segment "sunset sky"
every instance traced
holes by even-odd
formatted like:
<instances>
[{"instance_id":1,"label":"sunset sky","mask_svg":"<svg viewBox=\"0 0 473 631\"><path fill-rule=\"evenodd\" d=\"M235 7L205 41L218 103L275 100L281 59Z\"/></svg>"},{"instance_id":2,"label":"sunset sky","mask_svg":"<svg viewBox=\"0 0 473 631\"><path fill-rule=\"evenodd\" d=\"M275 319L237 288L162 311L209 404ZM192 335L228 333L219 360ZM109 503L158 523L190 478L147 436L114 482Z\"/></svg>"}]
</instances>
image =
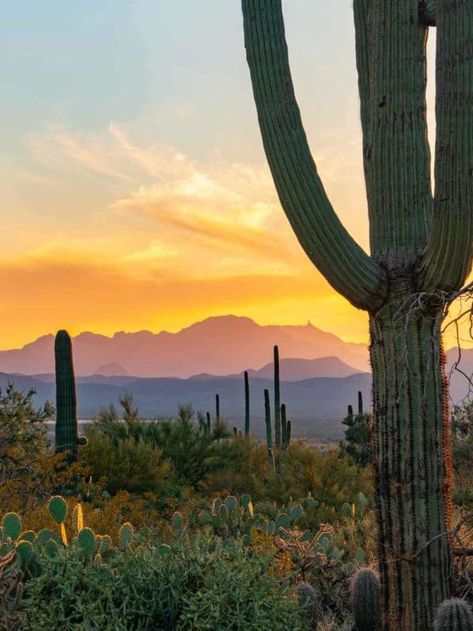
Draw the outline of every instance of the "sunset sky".
<instances>
[{"instance_id":1,"label":"sunset sky","mask_svg":"<svg viewBox=\"0 0 473 631\"><path fill-rule=\"evenodd\" d=\"M249 316L261 323L311 323L348 340L367 341L367 318L339 298L305 258L278 204L262 149L244 51L239 0L82 0L78 2L24 0L3 6L0 30L2 140L0 162L2 230L0 234L0 348L11 348L63 327L74 334L87 330L109 334L119 330L176 330L206 316L231 313ZM308 136L325 186L343 222L366 249L367 223L364 196L351 0L291 0L285 2L286 23L294 80Z\"/></svg>"}]
</instances>

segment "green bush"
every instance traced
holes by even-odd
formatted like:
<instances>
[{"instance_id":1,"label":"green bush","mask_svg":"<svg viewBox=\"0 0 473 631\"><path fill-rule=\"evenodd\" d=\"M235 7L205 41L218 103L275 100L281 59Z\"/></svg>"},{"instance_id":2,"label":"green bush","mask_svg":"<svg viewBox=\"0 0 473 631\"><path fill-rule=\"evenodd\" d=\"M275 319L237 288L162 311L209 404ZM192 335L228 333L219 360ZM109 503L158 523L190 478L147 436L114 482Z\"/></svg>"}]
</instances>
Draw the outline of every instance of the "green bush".
<instances>
[{"instance_id":1,"label":"green bush","mask_svg":"<svg viewBox=\"0 0 473 631\"><path fill-rule=\"evenodd\" d=\"M317 521L330 521L335 518L339 507L346 502L350 503L356 502L360 492L367 496L371 496L372 490L371 474L369 469L360 469L338 450L334 448L324 452L309 444L302 441L298 441L291 444L284 456L282 462L282 469L283 475L274 480L274 486L267 494L277 501L287 503L291 497L296 498L306 497L308 494L318 502Z\"/></svg>"},{"instance_id":2,"label":"green bush","mask_svg":"<svg viewBox=\"0 0 473 631\"><path fill-rule=\"evenodd\" d=\"M128 437L121 439L116 439L94 426L87 432L88 444L86 449L81 450L80 457L82 463L87 467L91 467L95 480L101 480L102 484L111 495L123 490L133 493L140 493L151 492L159 495L163 493L166 488L171 472L171 464L163 457L162 450L139 439Z\"/></svg>"},{"instance_id":3,"label":"green bush","mask_svg":"<svg viewBox=\"0 0 473 631\"><path fill-rule=\"evenodd\" d=\"M107 562L99 561L86 563L75 548L60 549L54 557L42 559L42 574L26 582L22 605L28 616L24 630L57 630L98 629L105 631L164 629L208 629L301 630L300 610L295 599L290 593L286 584L274 576L270 559L249 554L237 540L224 545L220 539L196 537L189 541L183 540L169 548L165 546L141 546L133 554L118 552Z\"/></svg>"},{"instance_id":4,"label":"green bush","mask_svg":"<svg viewBox=\"0 0 473 631\"><path fill-rule=\"evenodd\" d=\"M45 453L47 444L46 435L46 421L51 420L54 414L54 407L47 402L43 408L36 409L33 404L33 398L35 391L22 392L16 389L13 384L9 384L5 390L0 389L0 482L35 474L40 456Z\"/></svg>"}]
</instances>

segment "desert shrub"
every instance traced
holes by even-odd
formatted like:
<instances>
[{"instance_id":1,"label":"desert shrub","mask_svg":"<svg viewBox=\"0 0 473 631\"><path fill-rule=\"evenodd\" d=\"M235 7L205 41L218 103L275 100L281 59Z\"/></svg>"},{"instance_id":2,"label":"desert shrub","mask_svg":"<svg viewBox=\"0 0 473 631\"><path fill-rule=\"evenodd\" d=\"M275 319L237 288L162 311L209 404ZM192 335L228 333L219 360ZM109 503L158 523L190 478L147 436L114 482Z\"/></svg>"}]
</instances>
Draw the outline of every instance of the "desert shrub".
<instances>
[{"instance_id":1,"label":"desert shrub","mask_svg":"<svg viewBox=\"0 0 473 631\"><path fill-rule=\"evenodd\" d=\"M10 631L20 631L23 627L25 617L20 608L20 602L23 591L23 574L20 564L16 558L14 552L12 551L0 556L0 629Z\"/></svg>"},{"instance_id":2,"label":"desert shrub","mask_svg":"<svg viewBox=\"0 0 473 631\"><path fill-rule=\"evenodd\" d=\"M152 492L160 495L165 490L171 471L170 463L164 457L161 449L153 445L147 443L141 438L136 439L132 437L117 438L102 431L99 426L94 426L87 431L88 443L87 447L81 451L80 457L82 462L91 469L94 479L100 480L105 489L112 495L122 490L132 493L139 493Z\"/></svg>"},{"instance_id":3,"label":"desert shrub","mask_svg":"<svg viewBox=\"0 0 473 631\"><path fill-rule=\"evenodd\" d=\"M216 424L210 431L193 421L194 412L190 406L180 406L177 420L165 420L153 422L141 422L137 420L137 412L133 410L128 415L122 401L125 412L125 423L119 422L117 412L113 406L103 411L98 420L87 432L90 443L99 443L101 439L112 448L126 443L128 450L132 450L133 442L140 446L140 453L149 454L154 450L155 460L161 463L168 461L175 479L182 485L189 484L195 486L211 472L225 468L227 461L226 453L221 444L230 434L223 423ZM93 449L84 455L84 459L93 465L97 464L97 471L94 466L95 476L100 467L98 459L90 460ZM120 486L118 481L114 488L131 488Z\"/></svg>"},{"instance_id":4,"label":"desert shrub","mask_svg":"<svg viewBox=\"0 0 473 631\"><path fill-rule=\"evenodd\" d=\"M367 469L360 469L336 448L323 452L309 444L302 441L298 441L290 445L282 460L283 475L276 479L274 487L270 492L271 496L277 501L288 502L291 497L300 498L309 495L317 501L316 519L320 521L330 521L336 518L338 508L346 502L351 503L356 501L360 492L370 498L372 491L371 472Z\"/></svg>"},{"instance_id":5,"label":"desert shrub","mask_svg":"<svg viewBox=\"0 0 473 631\"><path fill-rule=\"evenodd\" d=\"M118 552L107 561L85 563L75 549L61 549L56 556L42 560L42 574L27 581L22 603L29 620L23 629L60 629L65 631L79 628L108 630L149 629L276 629L301 629L299 611L295 600L289 593L287 583L273 576L270 559L249 554L237 540L225 545L218 539L197 537L189 541L183 540L170 548L141 546L133 553Z\"/></svg>"},{"instance_id":6,"label":"desert shrub","mask_svg":"<svg viewBox=\"0 0 473 631\"><path fill-rule=\"evenodd\" d=\"M48 402L43 408L35 408L33 404L34 389L25 393L15 389L14 385L10 383L4 391L0 389L0 483L6 480L19 479L24 476L31 475L35 473L38 460L45 451L47 446L45 421L51 420L55 410Z\"/></svg>"},{"instance_id":7,"label":"desert shrub","mask_svg":"<svg viewBox=\"0 0 473 631\"><path fill-rule=\"evenodd\" d=\"M200 483L199 489L203 492L210 495L217 493L227 493L231 495L250 494L254 500L263 499L266 495L268 484L274 474L273 470L269 463L266 445L251 438L238 437L231 440L223 441L219 447L220 454L223 461L222 467L214 471L209 472L204 480Z\"/></svg>"},{"instance_id":8,"label":"desert shrub","mask_svg":"<svg viewBox=\"0 0 473 631\"><path fill-rule=\"evenodd\" d=\"M452 443L454 474L454 499L455 503L463 506L473 506L473 472L471 466L473 458L473 402L460 406L454 406L452 416Z\"/></svg>"}]
</instances>

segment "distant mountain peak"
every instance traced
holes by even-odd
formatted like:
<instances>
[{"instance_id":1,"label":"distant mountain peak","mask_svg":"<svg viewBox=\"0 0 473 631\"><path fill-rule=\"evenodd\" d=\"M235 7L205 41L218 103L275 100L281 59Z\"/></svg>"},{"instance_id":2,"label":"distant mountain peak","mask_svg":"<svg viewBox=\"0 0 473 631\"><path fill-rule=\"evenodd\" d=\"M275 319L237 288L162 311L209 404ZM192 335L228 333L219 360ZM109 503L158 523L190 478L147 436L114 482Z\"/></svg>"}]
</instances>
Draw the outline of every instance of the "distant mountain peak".
<instances>
[{"instance_id":1,"label":"distant mountain peak","mask_svg":"<svg viewBox=\"0 0 473 631\"><path fill-rule=\"evenodd\" d=\"M117 362L112 362L101 366L93 373L96 375L108 377L117 376L129 376L129 373Z\"/></svg>"}]
</instances>

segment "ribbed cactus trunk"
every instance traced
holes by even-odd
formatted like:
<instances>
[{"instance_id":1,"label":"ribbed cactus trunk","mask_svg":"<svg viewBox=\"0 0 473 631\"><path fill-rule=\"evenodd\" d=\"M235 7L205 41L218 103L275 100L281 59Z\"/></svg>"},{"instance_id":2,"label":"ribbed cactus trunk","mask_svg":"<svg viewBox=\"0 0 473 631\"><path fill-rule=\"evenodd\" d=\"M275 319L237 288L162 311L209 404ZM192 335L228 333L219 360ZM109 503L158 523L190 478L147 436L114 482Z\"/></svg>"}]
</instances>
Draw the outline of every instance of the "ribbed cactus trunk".
<instances>
[{"instance_id":1,"label":"ribbed cactus trunk","mask_svg":"<svg viewBox=\"0 0 473 631\"><path fill-rule=\"evenodd\" d=\"M56 385L56 410L55 443L56 452L68 452L71 460L77 460L79 440L78 431L77 408L76 391L71 340L67 331L62 330L57 333L55 340L55 363Z\"/></svg>"},{"instance_id":2,"label":"ribbed cactus trunk","mask_svg":"<svg viewBox=\"0 0 473 631\"><path fill-rule=\"evenodd\" d=\"M281 0L242 0L246 49L263 142L280 201L304 250L329 283L354 305L369 312L373 379L374 446L380 565L384 630L421 631L432 630L435 609L450 592L451 560L447 536L450 511L450 455L446 381L444 377L440 330L447 303L460 291L471 269L473 222L473 0L401 1L354 0L357 66L359 78L364 167L370 225L370 256L363 251L342 226L328 199L311 156L294 93L285 39ZM435 192L432 196L426 117L426 43L429 26L437 27Z\"/></svg>"},{"instance_id":3,"label":"ribbed cactus trunk","mask_svg":"<svg viewBox=\"0 0 473 631\"><path fill-rule=\"evenodd\" d=\"M375 418L373 456L376 479L376 506L378 519L380 572L383 579L383 610L386 616L385 629L430 629L435 611L440 602L449 595L449 582L451 575L451 559L448 537L440 536L450 526L451 504L450 496L451 468L449 437L448 395L443 370L443 356L440 343L439 316L435 311L402 321L396 317L396 307L388 305L375 317L371 317L371 361L373 372L373 405Z\"/></svg>"}]
</instances>

